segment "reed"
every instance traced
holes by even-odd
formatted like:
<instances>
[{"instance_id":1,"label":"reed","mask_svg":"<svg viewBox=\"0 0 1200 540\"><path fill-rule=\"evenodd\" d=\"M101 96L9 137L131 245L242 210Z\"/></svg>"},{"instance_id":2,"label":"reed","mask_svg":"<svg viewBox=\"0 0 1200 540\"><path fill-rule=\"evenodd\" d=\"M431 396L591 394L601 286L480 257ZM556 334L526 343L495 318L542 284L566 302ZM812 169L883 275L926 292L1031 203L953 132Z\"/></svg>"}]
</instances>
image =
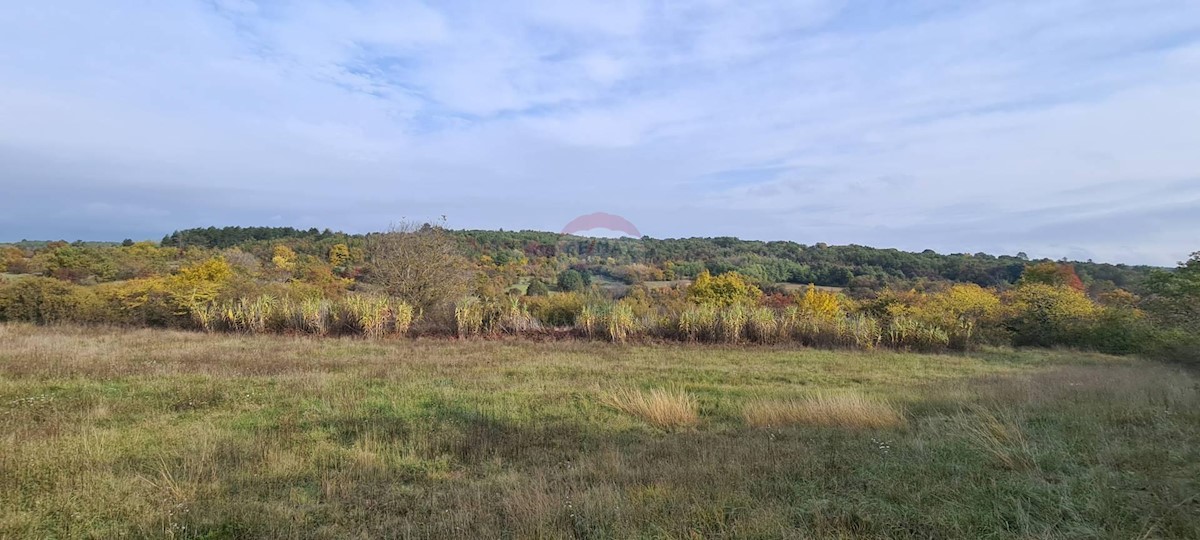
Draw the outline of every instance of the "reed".
<instances>
[{"instance_id":1,"label":"reed","mask_svg":"<svg viewBox=\"0 0 1200 540\"><path fill-rule=\"evenodd\" d=\"M707 305L691 306L680 313L678 326L680 335L688 341L711 341L717 338L718 312L714 306Z\"/></svg>"},{"instance_id":2,"label":"reed","mask_svg":"<svg viewBox=\"0 0 1200 540\"><path fill-rule=\"evenodd\" d=\"M298 305L298 313L295 318L298 328L305 332L321 336L327 335L330 331L332 324L332 306L330 302L322 299L305 298Z\"/></svg>"},{"instance_id":3,"label":"reed","mask_svg":"<svg viewBox=\"0 0 1200 540\"><path fill-rule=\"evenodd\" d=\"M460 338L465 338L481 334L483 328L484 318L484 307L479 299L471 297L457 303L455 307L455 329L456 335Z\"/></svg>"},{"instance_id":4,"label":"reed","mask_svg":"<svg viewBox=\"0 0 1200 540\"><path fill-rule=\"evenodd\" d=\"M636 320L632 309L629 305L622 303L617 303L608 310L604 320L604 324L608 338L614 342L625 342L636 329Z\"/></svg>"},{"instance_id":5,"label":"reed","mask_svg":"<svg viewBox=\"0 0 1200 540\"><path fill-rule=\"evenodd\" d=\"M721 340L728 343L739 343L743 335L745 327L749 317L748 311L746 307L740 304L733 304L721 310L718 322L719 326L719 335Z\"/></svg>"},{"instance_id":6,"label":"reed","mask_svg":"<svg viewBox=\"0 0 1200 540\"><path fill-rule=\"evenodd\" d=\"M601 329L605 308L594 304L588 304L583 306L576 320L576 328L582 332L586 337L595 337Z\"/></svg>"},{"instance_id":7,"label":"reed","mask_svg":"<svg viewBox=\"0 0 1200 540\"><path fill-rule=\"evenodd\" d=\"M746 326L746 331L747 337L753 341L760 343L771 343L775 341L779 338L779 323L777 314L775 310L768 307L757 307L750 310Z\"/></svg>"}]
</instances>

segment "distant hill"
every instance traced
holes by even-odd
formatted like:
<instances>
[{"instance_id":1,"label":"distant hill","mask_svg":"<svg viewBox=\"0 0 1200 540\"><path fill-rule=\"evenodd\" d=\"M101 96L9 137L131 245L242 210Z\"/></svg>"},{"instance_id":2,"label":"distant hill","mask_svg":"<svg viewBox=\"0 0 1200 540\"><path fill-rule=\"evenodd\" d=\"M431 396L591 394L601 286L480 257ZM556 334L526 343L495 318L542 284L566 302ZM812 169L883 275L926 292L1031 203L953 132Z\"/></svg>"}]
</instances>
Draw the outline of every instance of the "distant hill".
<instances>
[{"instance_id":1,"label":"distant hill","mask_svg":"<svg viewBox=\"0 0 1200 540\"><path fill-rule=\"evenodd\" d=\"M461 242L463 250L474 258L486 256L499 263L520 259L554 258L568 260L579 269L626 283L690 279L706 269L715 274L735 270L763 284L814 284L831 287L868 288L911 285L926 281L965 282L1002 287L1015 283L1030 260L1023 256L982 254L941 254L931 251L913 252L856 245L803 244L789 241L755 241L728 237L661 239L649 238L595 238L540 231L455 230L450 232ZM333 242L361 244L367 237L314 228L272 227L212 227L179 230L163 238L162 246L225 248L286 241L300 252L320 252ZM1137 292L1144 277L1156 267L1081 261L1059 261L1071 263L1085 283L1094 288L1118 287Z\"/></svg>"}]
</instances>

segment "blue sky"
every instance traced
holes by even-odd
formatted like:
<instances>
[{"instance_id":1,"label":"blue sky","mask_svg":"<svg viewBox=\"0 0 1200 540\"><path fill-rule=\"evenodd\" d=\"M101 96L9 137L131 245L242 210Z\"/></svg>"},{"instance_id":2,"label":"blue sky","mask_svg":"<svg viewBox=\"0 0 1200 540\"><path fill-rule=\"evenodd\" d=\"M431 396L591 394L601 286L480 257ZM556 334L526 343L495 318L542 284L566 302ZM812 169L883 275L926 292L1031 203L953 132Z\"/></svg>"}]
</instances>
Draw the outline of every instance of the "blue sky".
<instances>
[{"instance_id":1,"label":"blue sky","mask_svg":"<svg viewBox=\"0 0 1200 540\"><path fill-rule=\"evenodd\" d=\"M1191 0L873 1L651 2L538 0L512 5L500 2L189 0L45 0L8 3L0 12L0 241L27 238L103 239L158 238L176 228L225 224L315 226L363 233L402 219L446 217L451 227L556 230L578 215L602 210L624 216L654 237L725 235L956 252L985 252L1170 265L1200 248L1200 3Z\"/></svg>"}]
</instances>

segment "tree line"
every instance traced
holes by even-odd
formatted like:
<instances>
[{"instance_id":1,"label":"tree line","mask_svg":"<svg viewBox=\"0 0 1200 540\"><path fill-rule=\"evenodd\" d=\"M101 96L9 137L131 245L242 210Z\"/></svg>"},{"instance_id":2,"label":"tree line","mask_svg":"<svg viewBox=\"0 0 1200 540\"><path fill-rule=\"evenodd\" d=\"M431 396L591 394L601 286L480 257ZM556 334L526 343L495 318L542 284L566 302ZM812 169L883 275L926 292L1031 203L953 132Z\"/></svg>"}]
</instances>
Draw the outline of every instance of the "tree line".
<instances>
[{"instance_id":1,"label":"tree line","mask_svg":"<svg viewBox=\"0 0 1200 540\"><path fill-rule=\"evenodd\" d=\"M1200 349L1200 257L1195 256L1175 269L1028 259L1022 256L944 255L850 246L746 241L730 238L684 239L595 239L539 232L453 231L434 224L410 224L382 233L356 235L313 229L238 227L179 230L160 242L82 243L50 242L0 246L0 320L153 326L218 331L375 335L443 334L464 337L536 333L617 341L652 340L741 343L793 343L810 346L960 351L986 345L1069 346L1122 354L1134 353L1188 360Z\"/></svg>"}]
</instances>

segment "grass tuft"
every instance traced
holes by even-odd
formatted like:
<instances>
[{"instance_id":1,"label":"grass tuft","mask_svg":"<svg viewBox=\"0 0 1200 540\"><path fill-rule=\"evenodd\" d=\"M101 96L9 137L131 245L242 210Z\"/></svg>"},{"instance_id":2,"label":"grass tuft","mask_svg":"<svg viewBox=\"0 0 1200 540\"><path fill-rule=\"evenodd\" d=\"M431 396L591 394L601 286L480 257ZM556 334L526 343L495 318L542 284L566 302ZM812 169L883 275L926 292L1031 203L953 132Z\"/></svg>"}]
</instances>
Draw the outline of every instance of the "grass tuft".
<instances>
[{"instance_id":1,"label":"grass tuft","mask_svg":"<svg viewBox=\"0 0 1200 540\"><path fill-rule=\"evenodd\" d=\"M603 392L600 399L602 403L614 409L639 418L657 427L668 429L694 426L699 423L698 402L694 395L679 389L654 389L647 391L625 388L618 388Z\"/></svg>"},{"instance_id":2,"label":"grass tuft","mask_svg":"<svg viewBox=\"0 0 1200 540\"><path fill-rule=\"evenodd\" d=\"M991 411L982 407L972 407L975 416L964 415L960 417L960 424L973 443L990 455L1005 469L1016 471L1025 471L1037 468L1029 443L1018 421L1009 415Z\"/></svg>"},{"instance_id":3,"label":"grass tuft","mask_svg":"<svg viewBox=\"0 0 1200 540\"><path fill-rule=\"evenodd\" d=\"M743 417L749 425L757 427L779 427L791 425L805 425L853 428L880 428L901 426L907 423L901 410L888 402L866 397L859 394L819 394L800 400L777 400L757 399L746 404L743 408Z\"/></svg>"}]
</instances>

